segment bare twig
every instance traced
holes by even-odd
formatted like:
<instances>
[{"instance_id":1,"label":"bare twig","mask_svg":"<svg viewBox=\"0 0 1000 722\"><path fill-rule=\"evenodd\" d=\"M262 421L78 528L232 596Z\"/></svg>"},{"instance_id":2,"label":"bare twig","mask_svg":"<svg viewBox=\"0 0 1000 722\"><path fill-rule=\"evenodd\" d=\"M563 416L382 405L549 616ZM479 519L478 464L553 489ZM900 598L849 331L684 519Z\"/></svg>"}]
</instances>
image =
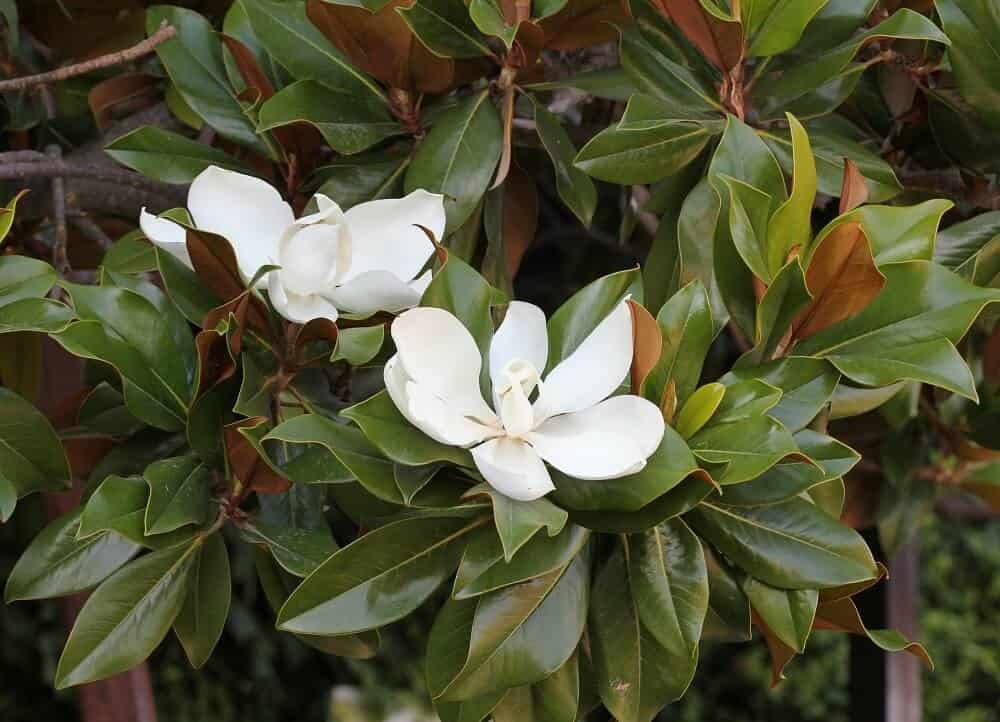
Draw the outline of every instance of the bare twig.
<instances>
[{"instance_id":1,"label":"bare twig","mask_svg":"<svg viewBox=\"0 0 1000 722\"><path fill-rule=\"evenodd\" d=\"M159 45L175 36L177 32L173 26L163 24L154 34L130 48L43 73L0 81L0 92L15 91L56 82L88 73L92 71L131 61L150 53Z\"/></svg>"},{"instance_id":2,"label":"bare twig","mask_svg":"<svg viewBox=\"0 0 1000 722\"><path fill-rule=\"evenodd\" d=\"M70 224L85 237L99 245L102 249L106 249L112 245L113 241L103 230L97 223L95 223L87 214L71 214L68 219Z\"/></svg>"},{"instance_id":3,"label":"bare twig","mask_svg":"<svg viewBox=\"0 0 1000 722\"><path fill-rule=\"evenodd\" d=\"M67 252L68 236L65 183L61 176L52 176L51 185L52 205L53 217L55 225L55 239L52 252L52 265L62 277L71 270ZM46 154L53 162L61 164L62 152L58 145L54 144L46 147Z\"/></svg>"},{"instance_id":4,"label":"bare twig","mask_svg":"<svg viewBox=\"0 0 1000 722\"><path fill-rule=\"evenodd\" d=\"M7 154L0 153L0 180L26 180L30 178L87 178L161 193L164 188L163 184L133 172L121 169L78 164L52 159L34 162L7 162Z\"/></svg>"}]
</instances>

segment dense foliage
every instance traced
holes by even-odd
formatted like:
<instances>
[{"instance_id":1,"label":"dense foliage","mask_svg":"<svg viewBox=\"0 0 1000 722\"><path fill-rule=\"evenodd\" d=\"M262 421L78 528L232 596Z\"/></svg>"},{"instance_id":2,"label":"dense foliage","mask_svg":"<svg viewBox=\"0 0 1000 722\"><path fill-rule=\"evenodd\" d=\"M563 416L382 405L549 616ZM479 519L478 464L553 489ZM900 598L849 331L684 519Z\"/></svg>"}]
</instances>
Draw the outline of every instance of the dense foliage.
<instances>
[{"instance_id":1,"label":"dense foliage","mask_svg":"<svg viewBox=\"0 0 1000 722\"><path fill-rule=\"evenodd\" d=\"M391 653L403 619L426 638L426 691L442 721L576 720L600 705L622 722L650 720L691 685L703 640L766 640L775 683L817 628L864 635L881 648L930 657L896 631L866 628L851 598L886 574L855 527L876 521L888 550L905 540L942 487L962 488L998 504L993 395L1000 378L995 312L1000 216L996 184L1000 13L992 1L638 0L621 4L591 0L235 0L193 8L123 2L111 45L128 46L142 27L150 38L91 74L3 83L10 202L0 214L0 516L6 522L26 495L82 485L82 505L50 522L27 547L5 583L8 603L94 590L78 616L54 673L60 689L104 678L142 663L173 629L194 668L209 660L231 613L234 545L253 549L254 574L280 630L325 653L355 660ZM109 49L51 45L62 3L22 6L5 1L7 74L20 77L60 52L77 60ZM86 388L38 411L45 353L86 360ZM85 88L92 120L59 116Z\"/></svg>"}]
</instances>

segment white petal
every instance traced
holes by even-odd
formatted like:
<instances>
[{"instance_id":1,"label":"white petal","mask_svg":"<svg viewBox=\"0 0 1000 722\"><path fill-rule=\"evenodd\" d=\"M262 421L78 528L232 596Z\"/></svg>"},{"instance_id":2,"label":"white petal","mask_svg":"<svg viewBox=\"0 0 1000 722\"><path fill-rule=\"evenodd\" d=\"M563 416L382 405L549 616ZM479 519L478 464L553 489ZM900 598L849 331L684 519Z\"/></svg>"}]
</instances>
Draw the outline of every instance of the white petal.
<instances>
[{"instance_id":1,"label":"white petal","mask_svg":"<svg viewBox=\"0 0 1000 722\"><path fill-rule=\"evenodd\" d=\"M397 353L384 366L384 377L387 391L397 407L410 423L435 440L448 445L463 447L471 446L498 435L499 429L479 423L459 413L445 402L409 379Z\"/></svg>"},{"instance_id":2,"label":"white petal","mask_svg":"<svg viewBox=\"0 0 1000 722\"><path fill-rule=\"evenodd\" d=\"M505 437L488 441L472 449L472 454L477 467L487 482L494 488L509 498L521 501L530 501L543 497L555 488L544 464L534 449L522 441Z\"/></svg>"},{"instance_id":3,"label":"white petal","mask_svg":"<svg viewBox=\"0 0 1000 722\"><path fill-rule=\"evenodd\" d=\"M301 217L295 221L296 225L308 225L316 223L327 222L332 220L338 223L343 222L344 218L344 213L338 204L326 195L318 193L314 196L317 208L317 212Z\"/></svg>"},{"instance_id":4,"label":"white petal","mask_svg":"<svg viewBox=\"0 0 1000 722\"><path fill-rule=\"evenodd\" d=\"M326 318L332 321L336 321L338 317L338 310L330 301L318 294L309 294L301 295L287 290L282 284L279 271L271 271L266 278L269 297L273 306L284 318L295 323L304 324L316 318Z\"/></svg>"},{"instance_id":5,"label":"white petal","mask_svg":"<svg viewBox=\"0 0 1000 722\"><path fill-rule=\"evenodd\" d=\"M283 201L277 190L261 179L212 166L200 173L189 189L188 206L196 227L225 237L234 248L241 272L248 281L261 266L275 263L278 242L284 232L294 221L294 215L290 206Z\"/></svg>"},{"instance_id":6,"label":"white petal","mask_svg":"<svg viewBox=\"0 0 1000 722\"><path fill-rule=\"evenodd\" d=\"M547 362L548 343L546 319L543 311L535 305L514 300L509 305L504 319L492 340L489 353L490 373L493 384L494 391L502 385L501 377L507 364L516 360L526 361L532 364L539 374L543 373Z\"/></svg>"},{"instance_id":7,"label":"white petal","mask_svg":"<svg viewBox=\"0 0 1000 722\"><path fill-rule=\"evenodd\" d=\"M285 233L279 244L277 262L281 267L280 271L281 283L288 291L300 294L314 294L332 292L345 245L349 247L350 239L345 237L347 230L345 225L319 223L302 227L292 226L292 231Z\"/></svg>"},{"instance_id":8,"label":"white petal","mask_svg":"<svg viewBox=\"0 0 1000 722\"><path fill-rule=\"evenodd\" d=\"M440 239L444 233L445 219L443 196L418 190L401 199L385 199L367 202L352 207L345 213L353 241L353 253L351 270L345 280L372 270L386 270L406 281L414 279L434 251L434 244L417 225L427 228Z\"/></svg>"},{"instance_id":9,"label":"white petal","mask_svg":"<svg viewBox=\"0 0 1000 722\"><path fill-rule=\"evenodd\" d=\"M394 313L416 306L419 302L422 294L390 272L386 271L369 271L337 286L329 295L343 312L361 315L370 315L378 311Z\"/></svg>"},{"instance_id":10,"label":"white petal","mask_svg":"<svg viewBox=\"0 0 1000 722\"><path fill-rule=\"evenodd\" d=\"M627 303L622 302L590 333L572 354L557 365L545 379L540 391L536 416L541 419L563 413L568 413L588 408L611 395L621 384L628 374L633 356L632 315Z\"/></svg>"},{"instance_id":11,"label":"white petal","mask_svg":"<svg viewBox=\"0 0 1000 722\"><path fill-rule=\"evenodd\" d=\"M429 269L408 284L421 298L429 286L432 280L432 272Z\"/></svg>"},{"instance_id":12,"label":"white petal","mask_svg":"<svg viewBox=\"0 0 1000 722\"><path fill-rule=\"evenodd\" d=\"M654 404L637 396L625 395L610 398L585 410L551 418L525 437L534 447L543 459L556 468L572 477L591 480L615 478L639 472L645 465L646 459L656 451L663 437L665 425L661 412Z\"/></svg>"},{"instance_id":13,"label":"white petal","mask_svg":"<svg viewBox=\"0 0 1000 722\"><path fill-rule=\"evenodd\" d=\"M140 215L140 227L144 235L154 244L177 258L189 268L193 267L186 244L186 230L178 224L165 218L160 218L149 213L143 208Z\"/></svg>"},{"instance_id":14,"label":"white petal","mask_svg":"<svg viewBox=\"0 0 1000 722\"><path fill-rule=\"evenodd\" d=\"M401 362L409 378L424 389L453 406L458 413L489 423L495 421L495 415L482 397L479 384L481 358L479 350L471 334L453 314L438 308L420 307L404 312L392 323L391 332Z\"/></svg>"}]
</instances>

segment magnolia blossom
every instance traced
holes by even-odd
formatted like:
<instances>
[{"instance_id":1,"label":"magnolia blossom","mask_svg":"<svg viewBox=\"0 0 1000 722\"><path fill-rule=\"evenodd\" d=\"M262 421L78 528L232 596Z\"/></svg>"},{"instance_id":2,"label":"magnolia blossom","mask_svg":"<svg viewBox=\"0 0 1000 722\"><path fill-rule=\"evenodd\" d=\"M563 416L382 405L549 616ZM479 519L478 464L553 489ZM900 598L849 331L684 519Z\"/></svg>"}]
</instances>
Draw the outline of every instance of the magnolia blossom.
<instances>
[{"instance_id":1,"label":"magnolia blossom","mask_svg":"<svg viewBox=\"0 0 1000 722\"><path fill-rule=\"evenodd\" d=\"M386 389L399 410L413 425L442 444L470 448L475 464L487 482L509 498L526 501L539 498L555 489L544 461L569 476L587 480L605 480L639 472L662 441L665 425L661 412L653 403L634 395L611 396L629 373L633 352L632 312L624 302L608 315L571 355L557 365L542 379L549 353L545 314L535 305L513 301L489 348L489 375L492 388L492 405L485 401L480 389L481 356L473 336L455 316L442 309L422 307L406 311L393 322L391 331L397 350L384 369Z\"/></svg>"},{"instance_id":2,"label":"magnolia blossom","mask_svg":"<svg viewBox=\"0 0 1000 722\"><path fill-rule=\"evenodd\" d=\"M318 211L296 220L292 209L273 187L260 179L211 166L196 177L189 190L188 207L195 227L225 237L233 247L243 279L249 282L264 265L280 266L266 276L266 286L273 305L285 318L301 324L320 317L336 320L339 312L368 316L377 311L396 312L416 305L430 281L429 271L416 278L435 248L421 226L441 238L445 228L444 197L418 189L402 199L385 199L359 204L344 212L333 200L319 193L314 197ZM191 267L184 227L142 211L140 226L151 241Z\"/></svg>"}]
</instances>

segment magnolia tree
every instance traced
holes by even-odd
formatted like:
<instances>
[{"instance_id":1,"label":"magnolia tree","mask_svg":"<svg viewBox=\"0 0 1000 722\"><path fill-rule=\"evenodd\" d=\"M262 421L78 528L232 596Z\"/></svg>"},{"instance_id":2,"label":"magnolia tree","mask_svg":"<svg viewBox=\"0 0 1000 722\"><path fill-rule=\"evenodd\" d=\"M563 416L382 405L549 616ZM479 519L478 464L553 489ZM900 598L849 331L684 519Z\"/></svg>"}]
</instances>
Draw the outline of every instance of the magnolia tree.
<instances>
[{"instance_id":1,"label":"magnolia tree","mask_svg":"<svg viewBox=\"0 0 1000 722\"><path fill-rule=\"evenodd\" d=\"M3 366L0 394L0 508L5 521L23 496L82 484L81 506L53 520L28 546L5 584L8 603L93 590L76 621L54 674L59 688L97 681L140 664L173 630L194 667L205 665L224 630L231 601L229 554L235 545L255 546L258 575L279 629L326 653L359 659L379 655L380 630L426 606L436 617L427 632L426 691L444 722L495 720L575 721L602 705L621 722L645 722L683 694L694 676L701 640L764 638L777 682L816 629L867 635L880 648L930 657L896 631L867 629L851 597L881 580L886 571L845 515L845 481L861 457L846 441L875 416L896 428L882 461L905 513L913 467L996 500L994 386L1000 379L994 317L981 312L995 300L1000 219L974 210L990 203L996 145L968 146L999 126L1000 18L992 1L756 0L470 0L236 0L210 19L181 6L146 9L147 41L105 63L140 62L171 116L111 138L106 151L120 166L89 173L145 190L127 231L83 274L67 249L66 208L54 203L54 235L38 237L13 200L0 217L7 244L0 262L0 330L8 357L37 364L38 342L87 361L87 385L64 409L58 431L32 403L37 389ZM559 211L541 225L618 224L619 247L642 263L596 278L556 264L544 269L554 288L576 288L549 312L516 297L518 272L539 228L539 205ZM56 167L20 150L18 178L86 178L69 157ZM30 89L74 74L72 66L40 78L3 81L9 105L43 103ZM902 187L902 174L950 177L940 188L961 205ZM897 152L911 126L935 136L916 159ZM114 106L135 87L113 77L90 93ZM8 41L18 40L17 6L7 2Z\"/></svg>"}]
</instances>

